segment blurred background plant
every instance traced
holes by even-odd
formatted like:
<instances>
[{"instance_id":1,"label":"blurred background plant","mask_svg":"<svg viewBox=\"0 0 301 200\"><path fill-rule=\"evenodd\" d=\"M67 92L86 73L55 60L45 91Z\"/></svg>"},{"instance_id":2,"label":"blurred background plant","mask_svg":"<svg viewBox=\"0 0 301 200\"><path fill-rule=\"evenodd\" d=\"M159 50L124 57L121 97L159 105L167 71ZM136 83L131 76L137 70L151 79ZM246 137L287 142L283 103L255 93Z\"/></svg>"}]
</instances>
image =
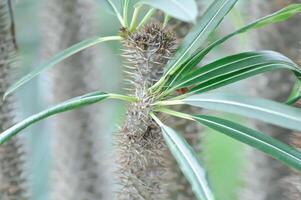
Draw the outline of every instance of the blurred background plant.
<instances>
[{"instance_id":1,"label":"blurred background plant","mask_svg":"<svg viewBox=\"0 0 301 200\"><path fill-rule=\"evenodd\" d=\"M91 6L93 13L85 13L90 11L82 10L70 11L71 8L65 8L59 3L58 7L52 6L47 18L45 12L45 4L54 4L61 1L53 0L38 1L34 0L15 0L13 2L19 52L18 61L20 74L26 74L37 63L66 47L77 42L85 37L88 38L90 33L86 36L69 36L73 34L80 34L79 26L87 27L89 22L95 31L91 34L100 35L114 35L120 28L117 19L95 4ZM123 66L119 55L121 46L110 43L94 49L97 54L92 56L98 58L95 64L97 73L90 77L76 77L81 79L72 80L72 75L67 74L69 64L78 62L86 68L91 64L91 60L69 60L64 64L66 72L61 76L71 76L69 83L56 82L58 73L62 67L57 72L53 71L44 74L27 85L23 89L18 91L18 110L22 111L19 118L24 118L47 107L51 102L49 97L64 84L71 84L71 80L76 85L78 81L86 79L101 79L100 89L104 91L122 91L121 84ZM77 155L67 159L60 154L64 153L51 147L65 141L56 138L60 132L56 133L52 132L56 122L68 118L65 114L62 118L58 117L39 123L26 131L22 135L25 139L28 152L25 170L27 174L31 196L29 200L50 200L54 192L53 188L59 187L63 180L67 187L73 179L64 179L62 174L53 179L53 171L59 159L65 159L67 163L64 170L73 170L75 178L80 177L81 168L76 172L78 161L73 166L68 164L74 159L82 159ZM249 163L246 157L250 150L247 146L225 136L206 129L203 134L202 151L206 156L205 160L209 173L212 186L218 200L246 200L242 197L237 194L244 187L245 173L245 168ZM79 147L80 148L89 148L80 151L88 151L90 155L100 150L89 145L106 145L101 147L107 148L108 152L112 144L112 138L109 134L117 131L116 122L121 121L123 110L120 104L106 102L101 106L102 112L101 133L95 134L91 140L97 143ZM258 3L253 7L257 12L250 10L251 1L243 0L230 14L216 33L217 35L221 33L230 32L239 27L247 20L256 18L258 14ZM229 54L243 50L255 48L254 43L263 44L258 48L265 49L271 47L260 41L264 40L268 43L273 43L267 38L263 38L259 35L246 34L239 36L241 40L231 40L209 55L213 57L219 57L223 54ZM46 35L54 35L66 26L75 28L71 33L56 37L67 44L56 49L47 50L54 41ZM249 88L247 84L255 84L253 80L246 80L244 84L233 84L225 89L232 92L239 93ZM260 83L264 82L254 94L258 95L269 84L271 79L261 76ZM250 123L234 115L227 115L223 116L244 123ZM273 40L285 41L285 36L280 30L276 29L279 34ZM284 43L289 52L298 52L298 46L291 47L289 43ZM64 22L60 15L55 16L59 10L63 16L73 20ZM75 0L64 0L63 4L67 3L82 5ZM80 199L96 199L92 195L85 197L73 194ZM204 6L208 5L211 1L198 0ZM279 74L277 81L285 78L287 74ZM77 147L65 149L65 151L75 151ZM275 12L271 4L266 6ZM94 161L104 158L95 156ZM95 15L95 18L88 18L90 14ZM91 22L85 21L85 17L92 20ZM57 19L58 26L52 21ZM275 46L273 50L282 50ZM299 37L292 40L298 42ZM269 200L263 196L261 200ZM297 33L300 28L295 27ZM92 176L99 176L99 174L92 174ZM69 200L62 196L61 199ZM271 2L265 1L267 5ZM265 168L269 165L265 163ZM275 0L276 4L280 2ZM60 41L56 41L61 45ZM63 164L64 160L60 160Z\"/></svg>"}]
</instances>

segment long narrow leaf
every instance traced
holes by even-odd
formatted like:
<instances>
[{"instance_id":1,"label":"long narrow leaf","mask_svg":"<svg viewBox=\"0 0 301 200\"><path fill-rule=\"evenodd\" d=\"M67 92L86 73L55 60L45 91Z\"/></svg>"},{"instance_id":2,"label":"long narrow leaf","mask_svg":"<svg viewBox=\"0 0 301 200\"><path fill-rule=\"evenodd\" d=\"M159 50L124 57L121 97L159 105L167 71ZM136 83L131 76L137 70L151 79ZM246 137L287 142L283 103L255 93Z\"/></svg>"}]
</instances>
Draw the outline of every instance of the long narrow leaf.
<instances>
[{"instance_id":1,"label":"long narrow leaf","mask_svg":"<svg viewBox=\"0 0 301 200\"><path fill-rule=\"evenodd\" d=\"M62 103L43 111L30 117L29 117L13 126L0 134L0 144L2 144L21 131L31 125L39 121L49 117L56 114L72 110L87 105L93 104L102 100L109 97L110 94L105 93L101 92L95 92L93 93L92 93L81 96L74 98Z\"/></svg>"},{"instance_id":2,"label":"long narrow leaf","mask_svg":"<svg viewBox=\"0 0 301 200\"><path fill-rule=\"evenodd\" d=\"M246 97L237 95L233 95L217 93L213 93L209 94L204 94L194 95L184 99L177 102L207 109L231 113L259 120L279 126L297 131L301 131L301 113L300 109L295 108L279 103L269 100L252 97Z\"/></svg>"},{"instance_id":3,"label":"long narrow leaf","mask_svg":"<svg viewBox=\"0 0 301 200\"><path fill-rule=\"evenodd\" d=\"M261 28L265 26L281 22L287 19L292 16L297 14L301 12L301 4L292 4L276 12L250 23L231 33L224 37L210 44L210 45L203 49L199 51L189 60L187 61L183 64L181 66L175 74L171 77L169 82L174 82L178 80L188 72L200 62L212 49L228 40L229 39L239 34L244 33L250 30L255 29Z\"/></svg>"},{"instance_id":4,"label":"long narrow leaf","mask_svg":"<svg viewBox=\"0 0 301 200\"><path fill-rule=\"evenodd\" d=\"M179 165L183 173L189 181L196 196L200 200L213 200L214 198L212 193L207 182L206 177L205 171L200 164L197 158L197 156L189 145L182 136L169 127L164 125L158 118L153 115L153 117L159 125L161 127L164 138L171 152L175 158Z\"/></svg>"},{"instance_id":5,"label":"long narrow leaf","mask_svg":"<svg viewBox=\"0 0 301 200\"><path fill-rule=\"evenodd\" d=\"M195 1L196 0L184 0L186 1L180 0L141 0L136 3L138 4L143 4L148 5L161 10L167 14L171 16L187 22L194 22L196 19L198 11L197 10L197 5Z\"/></svg>"},{"instance_id":6,"label":"long narrow leaf","mask_svg":"<svg viewBox=\"0 0 301 200\"><path fill-rule=\"evenodd\" d=\"M294 87L287 101L287 104L293 104L300 100L301 98L301 78L299 79L297 79Z\"/></svg>"},{"instance_id":7,"label":"long narrow leaf","mask_svg":"<svg viewBox=\"0 0 301 200\"><path fill-rule=\"evenodd\" d=\"M235 139L253 147L264 152L281 161L289 166L293 167L301 171L301 152L265 134L260 132L241 125L231 121L216 117L212 116L202 115L192 115L171 110L161 107L157 111L171 115L190 120L196 121L212 129L227 135Z\"/></svg>"},{"instance_id":8,"label":"long narrow leaf","mask_svg":"<svg viewBox=\"0 0 301 200\"><path fill-rule=\"evenodd\" d=\"M131 0L123 0L123 7L122 5L123 9L123 18L125 27L128 27L129 23L128 25L128 17L129 5L129 1Z\"/></svg>"},{"instance_id":9,"label":"long narrow leaf","mask_svg":"<svg viewBox=\"0 0 301 200\"><path fill-rule=\"evenodd\" d=\"M219 118L211 116L197 115L192 117L200 123L208 127L233 138L244 143L262 151L270 155L276 159L288 165L301 171L301 152L269 136L262 133L243 126L239 124L226 120Z\"/></svg>"},{"instance_id":10,"label":"long narrow leaf","mask_svg":"<svg viewBox=\"0 0 301 200\"><path fill-rule=\"evenodd\" d=\"M125 26L125 23L121 15L116 6L112 1L113 0L96 0L99 4L103 6L105 9L106 10L110 13L114 15L116 15L122 26ZM119 4L121 4L124 2L119 1ZM128 0L124 0L126 1Z\"/></svg>"},{"instance_id":11,"label":"long narrow leaf","mask_svg":"<svg viewBox=\"0 0 301 200\"><path fill-rule=\"evenodd\" d=\"M122 38L118 36L109 36L107 37L98 37L90 39L85 40L74 45L68 48L57 54L49 60L36 67L34 70L20 79L11 86L8 89L4 95L3 99L4 98L11 93L21 86L40 74L41 73L45 70L46 70L52 67L58 63L71 56L87 48L103 42L117 40L121 40Z\"/></svg>"},{"instance_id":12,"label":"long narrow leaf","mask_svg":"<svg viewBox=\"0 0 301 200\"><path fill-rule=\"evenodd\" d=\"M260 52L250 52L242 53L226 57L218 60L212 63L206 65L200 68L189 73L180 80L175 83L170 90L171 91L176 89L190 86L195 85L188 93L198 93L218 88L255 75L269 71L280 69L287 69L292 71L301 76L301 71L295 63L286 57L277 52L269 51L262 51Z\"/></svg>"},{"instance_id":13,"label":"long narrow leaf","mask_svg":"<svg viewBox=\"0 0 301 200\"><path fill-rule=\"evenodd\" d=\"M163 83L166 77L170 76L186 61L191 58L192 55L195 54L195 50L199 49L204 43L209 36L216 28L221 22L225 16L232 8L236 4L237 0L215 0L206 11L199 21L194 27L190 33L185 37L181 45L176 53L174 57L166 66L168 70L164 75L157 83L154 88Z\"/></svg>"}]
</instances>

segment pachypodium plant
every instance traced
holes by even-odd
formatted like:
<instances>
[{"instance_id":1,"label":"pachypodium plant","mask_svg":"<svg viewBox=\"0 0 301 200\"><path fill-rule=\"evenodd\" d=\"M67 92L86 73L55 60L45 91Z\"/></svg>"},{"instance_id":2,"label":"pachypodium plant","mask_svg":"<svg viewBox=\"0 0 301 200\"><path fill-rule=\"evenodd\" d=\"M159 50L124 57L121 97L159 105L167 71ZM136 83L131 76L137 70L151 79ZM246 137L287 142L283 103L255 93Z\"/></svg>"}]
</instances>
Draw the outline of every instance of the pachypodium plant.
<instances>
[{"instance_id":1,"label":"pachypodium plant","mask_svg":"<svg viewBox=\"0 0 301 200\"><path fill-rule=\"evenodd\" d=\"M141 0L136 3L133 13L129 13L130 0L122 1L122 12L109 0L99 0L100 4L105 6L116 15L122 26L118 36L98 37L80 42L58 54L12 85L6 93L5 97L42 72L68 57L84 49L103 42L116 40L121 42L123 46L123 55L126 59L127 74L129 74L130 90L128 95L108 93L98 91L76 97L23 120L5 131L0 136L1 144L32 124L50 116L102 101L106 99L118 99L129 103L125 121L116 138L118 157L117 161L119 165L118 180L121 187L116 199L169 199L164 182L167 177L165 162L166 151L169 150L176 160L183 173L189 182L197 199L208 200L214 199L214 195L210 189L204 168L197 158L196 154L185 140L182 135L164 124L163 119L169 115L194 121L199 124L208 127L266 153L287 165L301 171L301 152L263 133L246 127L235 122L210 115L196 115L176 111L172 105L184 104L200 108L236 114L293 130L301 131L301 111L289 105L301 99L300 85L301 71L298 65L282 54L271 51L256 51L244 52L224 57L202 66L197 66L208 53L232 37L250 30L259 28L285 20L301 11L301 4L293 4L265 17L258 19L219 39L212 41L209 37L215 30L227 14L239 0L214 0L198 20L196 20L197 12L196 4L193 0L185 1L155 1ZM212 92L214 90L258 74L275 70L288 70L296 75L296 85L286 103L281 103L259 98ZM171 16L195 25L177 47L173 31L166 28ZM161 23L149 23L150 19L157 9L164 12L165 16ZM142 6L151 6L139 22ZM132 15L131 21L127 20Z\"/></svg>"}]
</instances>

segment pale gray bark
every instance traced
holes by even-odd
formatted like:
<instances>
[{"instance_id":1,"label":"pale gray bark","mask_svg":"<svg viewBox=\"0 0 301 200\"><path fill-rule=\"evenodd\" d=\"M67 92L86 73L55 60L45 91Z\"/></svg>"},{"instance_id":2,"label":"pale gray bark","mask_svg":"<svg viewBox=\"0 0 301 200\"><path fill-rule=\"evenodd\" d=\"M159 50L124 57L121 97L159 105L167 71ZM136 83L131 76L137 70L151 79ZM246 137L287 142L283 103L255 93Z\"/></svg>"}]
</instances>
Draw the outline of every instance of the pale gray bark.
<instances>
[{"instance_id":1,"label":"pale gray bark","mask_svg":"<svg viewBox=\"0 0 301 200\"><path fill-rule=\"evenodd\" d=\"M25 148L24 143L21 142L20 136L16 136L0 146L0 200L26 200L28 195L26 184L24 165ZM13 82L12 73L14 73L13 68L15 68L16 47L14 35L12 28L12 19L9 10L9 1L3 0L0 3L0 96L2 96L7 89ZM16 114L15 109L16 102L14 97L10 96L6 101L0 101L0 133L7 129L15 123L15 118Z\"/></svg>"},{"instance_id":2,"label":"pale gray bark","mask_svg":"<svg viewBox=\"0 0 301 200\"><path fill-rule=\"evenodd\" d=\"M51 178L50 189L50 199L57 200L71 200L78 199L85 200L112 199L112 181L110 159L109 161L110 154L106 148L111 141L105 141L104 134L105 130L102 108L100 104L91 106L57 116L53 121L51 146L52 156ZM95 27L93 23L96 19L94 17L96 4L93 0L88 0L84 1L80 0L45 0L42 10L42 35L41 54L43 61L64 49L78 42L96 35ZM94 48L90 48L68 59L62 63L54 67L48 75L51 83L52 99L52 103L58 103L70 98L100 89L101 85L99 62L100 52Z\"/></svg>"}]
</instances>

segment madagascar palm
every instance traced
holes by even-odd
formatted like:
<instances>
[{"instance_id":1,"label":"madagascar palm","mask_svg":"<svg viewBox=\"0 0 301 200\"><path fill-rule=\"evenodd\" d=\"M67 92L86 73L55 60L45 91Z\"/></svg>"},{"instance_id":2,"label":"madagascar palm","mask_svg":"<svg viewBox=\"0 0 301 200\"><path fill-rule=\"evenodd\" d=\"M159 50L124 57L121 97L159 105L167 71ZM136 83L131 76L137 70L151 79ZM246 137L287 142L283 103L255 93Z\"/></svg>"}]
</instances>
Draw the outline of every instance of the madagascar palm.
<instances>
[{"instance_id":1,"label":"madagascar palm","mask_svg":"<svg viewBox=\"0 0 301 200\"><path fill-rule=\"evenodd\" d=\"M268 100L228 94L223 94L211 92L213 90L264 72L276 70L288 70L296 75L297 87L301 76L301 71L296 63L279 53L272 51L253 51L240 53L222 58L197 68L197 64L213 49L235 35L273 23L283 21L301 10L301 4L291 5L275 13L257 20L220 39L212 41L208 38L235 4L238 0L215 0L209 7L174 52L175 38L172 32L164 28L170 18L166 16L163 24L146 23L153 12L148 12L142 20L138 23L137 18L142 5L146 4L162 10L168 15L187 21L194 21L197 14L192 0L184 3L179 1L152 1L144 0L137 2L131 23L128 22L128 0L123 1L122 15L111 1L100 1L115 13L122 26L120 36L98 37L83 41L61 52L13 85L5 95L5 97L17 88L46 69L81 50L104 41L121 40L124 47L124 55L127 59L128 71L130 75L131 93L127 95L99 92L94 92L71 99L26 119L3 132L0 138L1 144L34 122L56 114L98 102L105 99L118 99L129 102L125 121L117 137L117 146L119 170L118 174L122 192L118 194L119 199L166 199L168 194L164 183L168 173L164 157L167 150L172 153L190 184L195 195L199 199L215 199L207 182L205 171L194 152L180 134L162 122L165 117L171 115L201 124L254 147L266 153L284 163L296 169L301 171L301 152L273 138L258 131L251 129L232 121L209 115L198 115L176 111L172 106L177 105L186 105L235 114L256 119L282 127L300 131L301 111L287 105ZM287 102L291 104L300 98L299 90L294 90Z\"/></svg>"}]
</instances>

